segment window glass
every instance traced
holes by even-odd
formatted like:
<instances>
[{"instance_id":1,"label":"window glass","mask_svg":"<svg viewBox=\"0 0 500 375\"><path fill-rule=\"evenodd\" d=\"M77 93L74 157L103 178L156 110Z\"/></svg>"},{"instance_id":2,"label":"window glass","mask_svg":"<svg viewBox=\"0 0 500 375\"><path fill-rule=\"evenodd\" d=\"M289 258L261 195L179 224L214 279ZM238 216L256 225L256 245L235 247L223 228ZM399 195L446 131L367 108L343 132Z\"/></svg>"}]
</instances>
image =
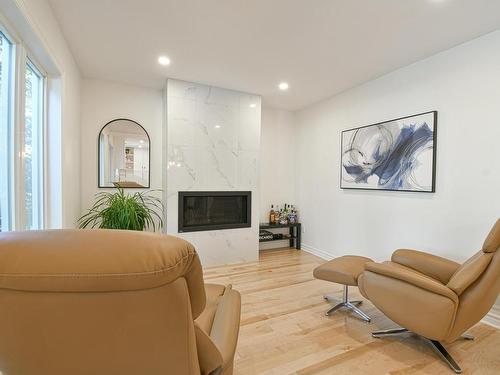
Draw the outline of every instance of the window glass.
<instances>
[{"instance_id":1,"label":"window glass","mask_svg":"<svg viewBox=\"0 0 500 375\"><path fill-rule=\"evenodd\" d=\"M0 32L0 231L6 231L11 229L10 200L10 193L9 195L12 173L10 158L12 151L10 139L11 129L10 112L12 100L11 79L12 44L5 35Z\"/></svg>"},{"instance_id":2,"label":"window glass","mask_svg":"<svg viewBox=\"0 0 500 375\"><path fill-rule=\"evenodd\" d=\"M42 228L42 178L43 156L42 150L43 138L43 77L29 60L26 66L25 87L25 116L24 139L24 148L23 152L24 160L24 193L25 225L26 229L38 229Z\"/></svg>"},{"instance_id":3,"label":"window glass","mask_svg":"<svg viewBox=\"0 0 500 375\"><path fill-rule=\"evenodd\" d=\"M13 41L6 32L0 31L0 231L31 229L43 229L44 175L45 87L45 77L37 67L34 61L29 59L29 54L21 40ZM25 66L20 69L16 68L21 60ZM4 26L0 25L0 30L5 30Z\"/></svg>"}]
</instances>

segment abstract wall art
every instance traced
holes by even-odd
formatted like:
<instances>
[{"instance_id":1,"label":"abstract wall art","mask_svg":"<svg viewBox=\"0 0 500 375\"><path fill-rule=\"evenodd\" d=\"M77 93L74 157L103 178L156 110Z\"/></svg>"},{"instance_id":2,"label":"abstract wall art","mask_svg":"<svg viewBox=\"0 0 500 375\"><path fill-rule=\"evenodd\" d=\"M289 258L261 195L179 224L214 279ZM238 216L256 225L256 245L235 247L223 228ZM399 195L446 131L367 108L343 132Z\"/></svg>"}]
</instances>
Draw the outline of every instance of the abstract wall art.
<instances>
[{"instance_id":1,"label":"abstract wall art","mask_svg":"<svg viewBox=\"0 0 500 375\"><path fill-rule=\"evenodd\" d=\"M436 137L437 117L437 111L432 111L348 130L342 132L341 141L341 189L364 189L421 192L435 192Z\"/></svg>"}]
</instances>

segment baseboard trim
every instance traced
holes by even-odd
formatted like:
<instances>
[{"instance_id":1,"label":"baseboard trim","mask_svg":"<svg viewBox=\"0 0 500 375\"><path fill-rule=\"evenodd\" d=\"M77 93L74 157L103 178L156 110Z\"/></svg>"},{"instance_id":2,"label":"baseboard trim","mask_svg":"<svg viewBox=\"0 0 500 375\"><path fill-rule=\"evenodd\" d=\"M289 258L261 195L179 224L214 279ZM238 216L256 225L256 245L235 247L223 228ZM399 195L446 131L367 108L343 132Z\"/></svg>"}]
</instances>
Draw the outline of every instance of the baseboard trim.
<instances>
[{"instance_id":1,"label":"baseboard trim","mask_svg":"<svg viewBox=\"0 0 500 375\"><path fill-rule=\"evenodd\" d=\"M312 246L302 243L301 245L301 249L311 254L321 258L328 261L328 260L332 260L335 256L323 250L318 249Z\"/></svg>"},{"instance_id":2,"label":"baseboard trim","mask_svg":"<svg viewBox=\"0 0 500 375\"><path fill-rule=\"evenodd\" d=\"M480 321L495 328L500 329L500 306L496 305L494 305L490 312Z\"/></svg>"}]
</instances>

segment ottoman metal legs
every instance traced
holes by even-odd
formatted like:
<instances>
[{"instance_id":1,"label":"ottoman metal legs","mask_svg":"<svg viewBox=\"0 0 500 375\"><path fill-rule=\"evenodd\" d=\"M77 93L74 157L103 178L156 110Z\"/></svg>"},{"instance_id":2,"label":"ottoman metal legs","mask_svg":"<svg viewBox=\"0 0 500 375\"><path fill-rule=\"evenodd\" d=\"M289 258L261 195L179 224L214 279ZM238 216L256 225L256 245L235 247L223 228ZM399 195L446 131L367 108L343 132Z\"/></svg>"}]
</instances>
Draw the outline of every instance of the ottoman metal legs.
<instances>
[{"instance_id":1,"label":"ottoman metal legs","mask_svg":"<svg viewBox=\"0 0 500 375\"><path fill-rule=\"evenodd\" d=\"M343 289L343 297L342 301L337 304L333 307L327 311L325 315L328 316L338 310L342 308L346 308L352 311L359 317L363 320L367 322L371 321L370 317L358 308L356 306L362 303L362 301L348 301L348 286L344 284ZM339 301L329 296L324 296L325 300L333 302Z\"/></svg>"}]
</instances>

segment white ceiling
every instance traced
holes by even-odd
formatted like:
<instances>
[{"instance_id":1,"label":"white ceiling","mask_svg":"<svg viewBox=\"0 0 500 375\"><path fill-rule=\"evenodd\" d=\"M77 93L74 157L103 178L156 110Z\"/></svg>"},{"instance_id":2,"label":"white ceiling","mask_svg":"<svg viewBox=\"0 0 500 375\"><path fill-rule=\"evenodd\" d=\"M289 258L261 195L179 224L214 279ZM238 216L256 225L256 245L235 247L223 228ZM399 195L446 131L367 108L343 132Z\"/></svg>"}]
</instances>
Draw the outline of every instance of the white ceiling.
<instances>
[{"instance_id":1,"label":"white ceiling","mask_svg":"<svg viewBox=\"0 0 500 375\"><path fill-rule=\"evenodd\" d=\"M160 88L164 86L165 77L170 77L214 85L262 95L265 106L296 110L391 71L496 29L500 27L500 0L50 0L68 42L84 76ZM173 62L168 68L157 65L157 56L167 54ZM290 82L290 91L283 93L276 88L280 80Z\"/></svg>"}]
</instances>

